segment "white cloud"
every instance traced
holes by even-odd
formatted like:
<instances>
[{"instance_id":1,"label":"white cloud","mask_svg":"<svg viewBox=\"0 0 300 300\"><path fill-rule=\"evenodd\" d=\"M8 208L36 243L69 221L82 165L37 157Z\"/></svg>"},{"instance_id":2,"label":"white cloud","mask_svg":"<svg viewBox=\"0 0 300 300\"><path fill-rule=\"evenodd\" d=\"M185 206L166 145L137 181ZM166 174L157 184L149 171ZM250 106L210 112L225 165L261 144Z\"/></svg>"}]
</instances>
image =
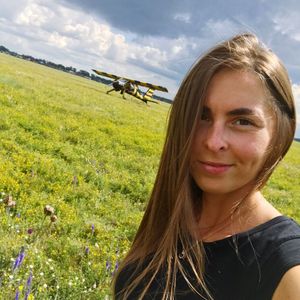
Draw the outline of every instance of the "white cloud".
<instances>
[{"instance_id":1,"label":"white cloud","mask_svg":"<svg viewBox=\"0 0 300 300\"><path fill-rule=\"evenodd\" d=\"M282 34L287 35L292 39L297 40L295 41L300 41L300 23L299 12L290 10L289 11L285 11L281 12L273 17L273 21L275 25L274 28L275 30L280 32Z\"/></svg>"},{"instance_id":2,"label":"white cloud","mask_svg":"<svg viewBox=\"0 0 300 300\"><path fill-rule=\"evenodd\" d=\"M40 5L36 3L29 3L25 8L16 18L16 23L19 24L27 25L40 26L44 24L50 20L54 17L54 13L51 10L44 6Z\"/></svg>"},{"instance_id":3,"label":"white cloud","mask_svg":"<svg viewBox=\"0 0 300 300\"><path fill-rule=\"evenodd\" d=\"M51 34L50 35L48 40L50 44L55 46L59 48L65 48L68 44L68 38L59 34L60 33L55 32Z\"/></svg>"},{"instance_id":4,"label":"white cloud","mask_svg":"<svg viewBox=\"0 0 300 300\"><path fill-rule=\"evenodd\" d=\"M209 19L206 23L204 30L208 35L212 35L223 39L233 35L241 31L240 25L239 27L236 22L232 22L231 20L227 19L221 19L217 20L213 19Z\"/></svg>"},{"instance_id":5,"label":"white cloud","mask_svg":"<svg viewBox=\"0 0 300 300\"><path fill-rule=\"evenodd\" d=\"M190 22L191 17L189 13L177 13L179 14L175 14L173 18L175 18L173 19L179 21L189 24Z\"/></svg>"}]
</instances>

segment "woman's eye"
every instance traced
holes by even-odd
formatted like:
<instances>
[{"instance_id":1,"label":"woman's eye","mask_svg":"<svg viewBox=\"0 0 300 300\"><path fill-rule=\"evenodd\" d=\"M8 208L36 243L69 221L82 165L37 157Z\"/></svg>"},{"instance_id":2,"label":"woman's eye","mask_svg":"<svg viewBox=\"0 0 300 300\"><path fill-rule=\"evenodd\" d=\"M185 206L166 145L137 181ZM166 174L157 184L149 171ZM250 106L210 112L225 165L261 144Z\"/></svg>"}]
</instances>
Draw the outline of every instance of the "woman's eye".
<instances>
[{"instance_id":1,"label":"woman's eye","mask_svg":"<svg viewBox=\"0 0 300 300\"><path fill-rule=\"evenodd\" d=\"M210 117L206 114L202 114L201 116L201 120L204 121L210 121Z\"/></svg>"},{"instance_id":2,"label":"woman's eye","mask_svg":"<svg viewBox=\"0 0 300 300\"><path fill-rule=\"evenodd\" d=\"M250 121L246 119L239 119L234 122L237 126L238 125L247 126L254 125L253 122Z\"/></svg>"}]
</instances>

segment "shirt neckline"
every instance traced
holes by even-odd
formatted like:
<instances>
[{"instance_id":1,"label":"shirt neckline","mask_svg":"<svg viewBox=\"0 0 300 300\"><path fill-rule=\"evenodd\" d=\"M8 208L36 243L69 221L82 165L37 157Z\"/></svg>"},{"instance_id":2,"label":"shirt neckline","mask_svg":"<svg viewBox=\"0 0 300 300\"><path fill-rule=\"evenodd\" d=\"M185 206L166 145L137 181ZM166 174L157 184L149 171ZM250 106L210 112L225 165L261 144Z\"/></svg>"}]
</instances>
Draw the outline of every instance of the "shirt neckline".
<instances>
[{"instance_id":1,"label":"shirt neckline","mask_svg":"<svg viewBox=\"0 0 300 300\"><path fill-rule=\"evenodd\" d=\"M234 239L239 239L244 237L248 237L253 234L263 230L276 224L285 221L290 220L290 218L284 215L280 215L271 219L270 220L256 226L251 229L233 235L222 239L209 242L203 242L203 245L206 247L221 245L225 243L228 243L228 241L232 241Z\"/></svg>"}]
</instances>

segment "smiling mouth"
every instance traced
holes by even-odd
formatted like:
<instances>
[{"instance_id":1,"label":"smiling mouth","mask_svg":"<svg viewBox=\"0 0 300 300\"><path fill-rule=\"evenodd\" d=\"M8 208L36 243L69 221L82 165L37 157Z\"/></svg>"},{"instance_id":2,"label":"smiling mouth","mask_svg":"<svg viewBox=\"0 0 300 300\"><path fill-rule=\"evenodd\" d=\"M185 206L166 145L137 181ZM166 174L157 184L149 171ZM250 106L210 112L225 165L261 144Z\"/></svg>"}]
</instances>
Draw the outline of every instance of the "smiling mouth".
<instances>
[{"instance_id":1,"label":"smiling mouth","mask_svg":"<svg viewBox=\"0 0 300 300\"><path fill-rule=\"evenodd\" d=\"M203 161L199 161L200 166L206 173L213 174L220 174L224 173L230 169L233 165L234 164L226 164L217 162Z\"/></svg>"}]
</instances>

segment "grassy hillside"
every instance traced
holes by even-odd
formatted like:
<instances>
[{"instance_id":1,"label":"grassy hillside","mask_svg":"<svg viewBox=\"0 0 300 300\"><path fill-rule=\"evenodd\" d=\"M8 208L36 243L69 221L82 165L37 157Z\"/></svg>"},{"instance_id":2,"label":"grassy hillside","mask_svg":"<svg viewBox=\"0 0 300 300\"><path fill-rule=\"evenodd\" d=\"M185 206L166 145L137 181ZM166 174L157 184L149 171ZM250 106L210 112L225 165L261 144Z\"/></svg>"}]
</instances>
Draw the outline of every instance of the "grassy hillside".
<instances>
[{"instance_id":1,"label":"grassy hillside","mask_svg":"<svg viewBox=\"0 0 300 300\"><path fill-rule=\"evenodd\" d=\"M148 106L132 97L124 101L119 94L105 95L106 87L98 83L28 62L0 54L0 191L1 195L0 212L0 299L13 299L18 292L21 298L29 294L29 299L104 299L109 293L109 284L113 273L132 240L142 214L153 183L163 142L169 105L165 104ZM287 157L275 173L264 193L283 212L300 221L299 179L300 175L300 143L295 143ZM44 208L48 204L55 210L48 209L45 215Z\"/></svg>"}]
</instances>

